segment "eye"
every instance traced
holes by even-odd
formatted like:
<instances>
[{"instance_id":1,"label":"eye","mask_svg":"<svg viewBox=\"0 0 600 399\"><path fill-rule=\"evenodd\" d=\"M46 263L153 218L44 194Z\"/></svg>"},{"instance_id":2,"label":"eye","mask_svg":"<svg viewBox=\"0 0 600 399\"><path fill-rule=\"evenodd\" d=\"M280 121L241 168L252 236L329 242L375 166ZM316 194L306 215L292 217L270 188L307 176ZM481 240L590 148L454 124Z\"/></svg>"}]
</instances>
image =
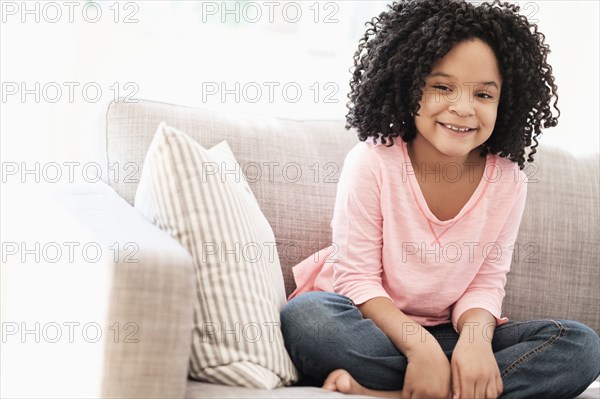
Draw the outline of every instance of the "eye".
<instances>
[{"instance_id":1,"label":"eye","mask_svg":"<svg viewBox=\"0 0 600 399\"><path fill-rule=\"evenodd\" d=\"M446 90L450 90L451 89L446 86L442 85L433 85L434 88L439 89L446 91Z\"/></svg>"},{"instance_id":2,"label":"eye","mask_svg":"<svg viewBox=\"0 0 600 399\"><path fill-rule=\"evenodd\" d=\"M494 98L490 95L484 92L482 93L478 93L477 96L480 96L478 97L486 99L490 99Z\"/></svg>"}]
</instances>

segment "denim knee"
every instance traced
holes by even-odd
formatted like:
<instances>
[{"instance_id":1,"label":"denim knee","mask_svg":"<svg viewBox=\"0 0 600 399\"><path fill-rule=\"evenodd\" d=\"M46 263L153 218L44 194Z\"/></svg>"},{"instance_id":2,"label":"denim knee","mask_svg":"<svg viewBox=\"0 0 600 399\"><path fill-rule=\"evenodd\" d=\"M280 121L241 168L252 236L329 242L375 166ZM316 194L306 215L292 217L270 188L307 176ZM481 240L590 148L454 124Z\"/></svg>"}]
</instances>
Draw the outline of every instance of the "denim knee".
<instances>
[{"instance_id":1,"label":"denim knee","mask_svg":"<svg viewBox=\"0 0 600 399\"><path fill-rule=\"evenodd\" d=\"M571 352L565 355L565 359L571 359L570 366L574 373L578 374L582 380L588 380L584 384L588 385L596 379L600 374L600 338L596 332L588 326L579 322L570 320L556 320L562 325L565 330L565 341L569 345L563 345L563 350Z\"/></svg>"},{"instance_id":2,"label":"denim knee","mask_svg":"<svg viewBox=\"0 0 600 399\"><path fill-rule=\"evenodd\" d=\"M285 305L281 312L281 325L284 338L289 344L296 343L310 339L319 343L327 343L333 337L332 333L335 329L332 321L332 317L335 312L335 307L341 305L348 305L351 303L350 299L341 295L329 292L319 291L314 291L302 294L294 298Z\"/></svg>"},{"instance_id":3,"label":"denim knee","mask_svg":"<svg viewBox=\"0 0 600 399\"><path fill-rule=\"evenodd\" d=\"M338 306L348 306L351 302L348 298L338 294L320 291L314 291L302 294L294 298L285 305L281 312L281 328L285 345L293 361L300 371L317 368L321 366L319 359L337 352L340 341L339 335L341 326L336 325L332 320Z\"/></svg>"}]
</instances>

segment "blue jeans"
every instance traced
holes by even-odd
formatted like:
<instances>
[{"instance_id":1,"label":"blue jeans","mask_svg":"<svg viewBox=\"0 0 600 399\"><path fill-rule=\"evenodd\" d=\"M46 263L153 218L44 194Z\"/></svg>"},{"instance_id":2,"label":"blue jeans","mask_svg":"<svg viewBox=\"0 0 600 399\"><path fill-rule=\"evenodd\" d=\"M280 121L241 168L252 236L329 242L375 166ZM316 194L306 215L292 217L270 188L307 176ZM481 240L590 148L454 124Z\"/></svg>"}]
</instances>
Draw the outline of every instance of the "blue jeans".
<instances>
[{"instance_id":1,"label":"blue jeans","mask_svg":"<svg viewBox=\"0 0 600 399\"><path fill-rule=\"evenodd\" d=\"M286 348L302 376L300 385L321 386L330 372L339 368L345 369L363 386L377 390L402 390L408 360L373 321L363 317L359 309L348 297L328 292L315 291L302 294L289 301L281 312L281 324ZM600 339L594 330L578 322L566 320L533 320L520 322L510 321L495 328L491 345L500 370L504 388L501 398L570 398L581 394L600 374ZM449 323L425 328L436 338L449 360L459 337Z\"/></svg>"}]
</instances>

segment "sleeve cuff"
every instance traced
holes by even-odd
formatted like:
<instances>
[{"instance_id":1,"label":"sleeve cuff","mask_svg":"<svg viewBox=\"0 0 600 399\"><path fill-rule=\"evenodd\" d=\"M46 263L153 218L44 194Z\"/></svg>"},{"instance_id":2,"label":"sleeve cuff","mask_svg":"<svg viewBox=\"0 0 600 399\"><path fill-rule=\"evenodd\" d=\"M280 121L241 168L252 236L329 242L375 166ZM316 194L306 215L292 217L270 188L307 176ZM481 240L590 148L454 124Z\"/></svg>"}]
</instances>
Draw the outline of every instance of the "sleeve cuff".
<instances>
[{"instance_id":1,"label":"sleeve cuff","mask_svg":"<svg viewBox=\"0 0 600 399\"><path fill-rule=\"evenodd\" d=\"M481 298L461 298L455 305L452 312L452 324L455 331L459 333L457 324L459 319L463 313L472 308L480 308L488 311L495 319L496 323L496 327L509 321L507 317L501 317L501 307L489 299Z\"/></svg>"},{"instance_id":2,"label":"sleeve cuff","mask_svg":"<svg viewBox=\"0 0 600 399\"><path fill-rule=\"evenodd\" d=\"M340 289L340 287L336 287L335 292L348 297L357 305L364 303L373 298L378 297L385 297L389 299L393 302L392 298L380 284L367 283L363 283L354 287L348 288Z\"/></svg>"}]
</instances>

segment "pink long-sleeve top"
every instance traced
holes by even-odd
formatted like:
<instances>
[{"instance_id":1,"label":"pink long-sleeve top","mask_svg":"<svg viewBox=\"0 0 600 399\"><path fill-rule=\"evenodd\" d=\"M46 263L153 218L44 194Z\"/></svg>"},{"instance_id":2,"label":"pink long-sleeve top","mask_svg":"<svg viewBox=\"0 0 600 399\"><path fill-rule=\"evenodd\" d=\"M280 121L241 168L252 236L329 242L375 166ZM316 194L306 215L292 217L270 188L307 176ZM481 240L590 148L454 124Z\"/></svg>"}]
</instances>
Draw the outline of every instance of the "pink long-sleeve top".
<instances>
[{"instance_id":1,"label":"pink long-sleeve top","mask_svg":"<svg viewBox=\"0 0 600 399\"><path fill-rule=\"evenodd\" d=\"M317 290L333 292L346 296L359 305L375 297L388 297L402 312L421 325L429 326L452 322L455 329L462 313L471 308L483 308L495 316L497 325L508 321L501 313L506 275L510 267L513 250L526 201L527 177L516 164L495 154L488 154L483 175L473 195L454 218L442 222L430 211L423 195L408 156L406 143L398 139L392 147L360 141L346 156L338 185L332 224L332 244L293 267L293 272L297 287L289 299L304 292ZM437 176L432 174L425 178L456 179L457 169L438 170Z\"/></svg>"}]
</instances>

